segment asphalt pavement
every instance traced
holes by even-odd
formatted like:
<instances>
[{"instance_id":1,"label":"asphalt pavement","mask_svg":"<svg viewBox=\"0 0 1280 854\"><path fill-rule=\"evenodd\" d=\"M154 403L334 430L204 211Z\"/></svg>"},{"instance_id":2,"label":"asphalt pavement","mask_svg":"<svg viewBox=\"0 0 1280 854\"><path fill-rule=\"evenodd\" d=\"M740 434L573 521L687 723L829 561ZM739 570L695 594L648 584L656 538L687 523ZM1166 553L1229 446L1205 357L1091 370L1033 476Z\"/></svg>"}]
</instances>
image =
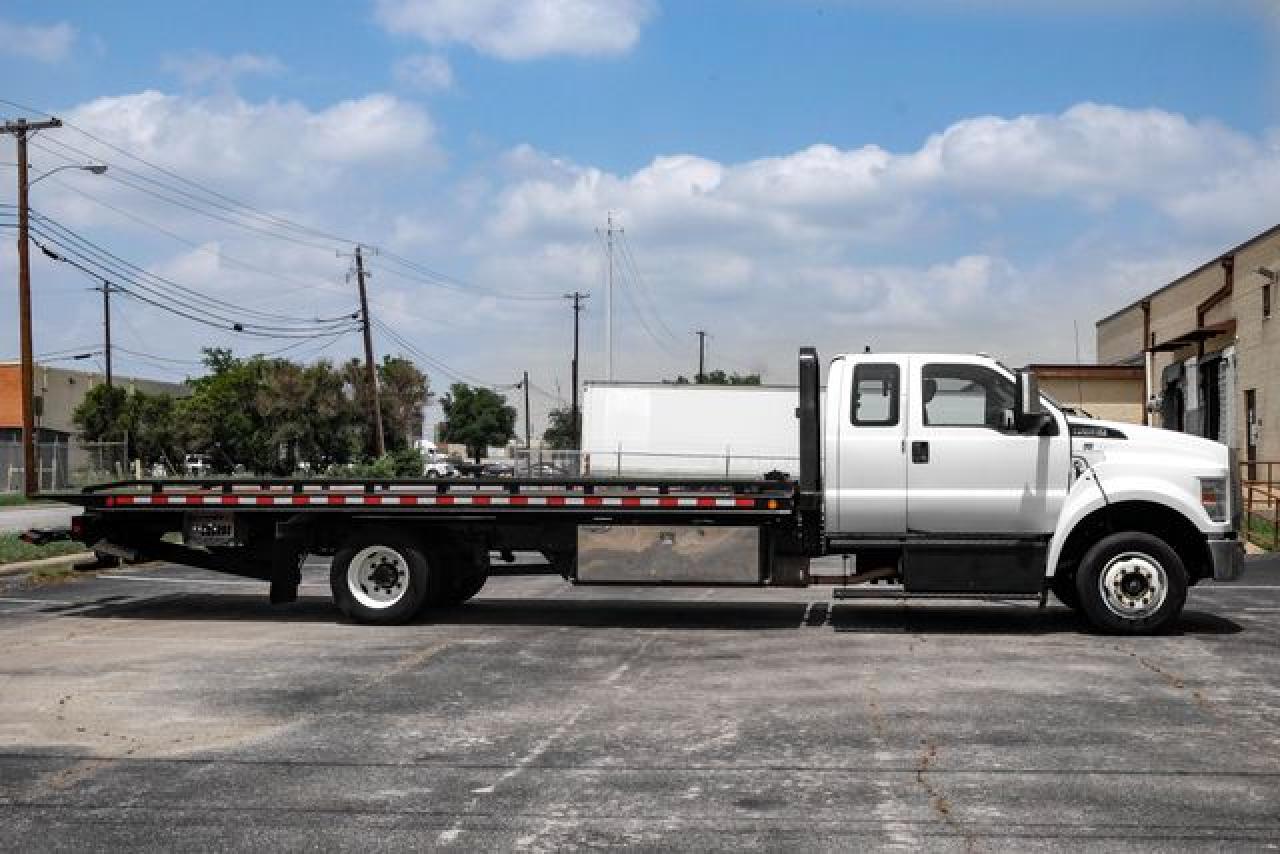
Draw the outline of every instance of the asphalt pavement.
<instances>
[{"instance_id":1,"label":"asphalt pavement","mask_svg":"<svg viewBox=\"0 0 1280 854\"><path fill-rule=\"evenodd\" d=\"M848 850L873 846L957 851L1258 849L1280 845L1280 561L1256 558L1242 583L1198 586L1177 629L1162 637L1128 639L1095 635L1063 607L1009 602L833 601L826 590L574 588L548 577L495 577L475 601L409 626L378 628L346 624L330 605L322 566L309 568L299 603L273 609L262 584L176 567L129 568L56 586L0 586L0 850L414 849L549 850L566 848Z\"/></svg>"}]
</instances>

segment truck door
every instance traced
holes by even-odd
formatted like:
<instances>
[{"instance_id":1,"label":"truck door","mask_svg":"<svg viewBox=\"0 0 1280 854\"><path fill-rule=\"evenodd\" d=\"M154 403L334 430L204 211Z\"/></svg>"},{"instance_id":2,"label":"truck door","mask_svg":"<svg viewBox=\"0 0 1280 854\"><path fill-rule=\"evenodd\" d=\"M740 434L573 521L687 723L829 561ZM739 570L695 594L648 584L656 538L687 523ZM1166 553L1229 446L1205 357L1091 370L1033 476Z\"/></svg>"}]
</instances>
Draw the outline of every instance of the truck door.
<instances>
[{"instance_id":1,"label":"truck door","mask_svg":"<svg viewBox=\"0 0 1280 854\"><path fill-rule=\"evenodd\" d=\"M836 511L832 532L866 535L883 534L901 536L907 531L906 465L905 461L907 358L886 356L852 360L838 374L841 388L828 388L828 465L835 461L836 484L828 483L828 508Z\"/></svg>"},{"instance_id":2,"label":"truck door","mask_svg":"<svg viewBox=\"0 0 1280 854\"><path fill-rule=\"evenodd\" d=\"M1016 380L985 359L911 357L911 397L915 402L908 415L908 530L914 533L986 534L995 537L1051 535L1066 496L1070 474L1070 438L1064 418L1050 406L1053 427L1034 435L1017 431L1013 422L1016 399Z\"/></svg>"}]
</instances>

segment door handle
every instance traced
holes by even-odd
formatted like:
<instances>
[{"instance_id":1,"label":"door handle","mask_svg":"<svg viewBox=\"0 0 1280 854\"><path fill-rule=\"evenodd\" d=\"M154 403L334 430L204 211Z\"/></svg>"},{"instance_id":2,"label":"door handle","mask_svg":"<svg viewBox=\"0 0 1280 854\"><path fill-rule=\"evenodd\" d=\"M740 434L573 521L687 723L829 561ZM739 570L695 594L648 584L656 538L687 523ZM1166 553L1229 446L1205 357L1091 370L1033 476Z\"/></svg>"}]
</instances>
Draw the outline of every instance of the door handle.
<instances>
[{"instance_id":1,"label":"door handle","mask_svg":"<svg viewBox=\"0 0 1280 854\"><path fill-rule=\"evenodd\" d=\"M913 441L911 445L912 453L912 462L918 464L928 463L930 458L929 442L925 441Z\"/></svg>"}]
</instances>

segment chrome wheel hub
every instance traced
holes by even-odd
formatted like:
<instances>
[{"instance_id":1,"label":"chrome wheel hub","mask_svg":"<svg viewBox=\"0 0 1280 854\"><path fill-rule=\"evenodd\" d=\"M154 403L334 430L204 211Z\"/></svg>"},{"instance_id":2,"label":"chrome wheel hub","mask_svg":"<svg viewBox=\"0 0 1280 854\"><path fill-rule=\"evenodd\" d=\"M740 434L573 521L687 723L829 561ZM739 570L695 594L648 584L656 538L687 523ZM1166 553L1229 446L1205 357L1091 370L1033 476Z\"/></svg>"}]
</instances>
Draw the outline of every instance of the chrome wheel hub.
<instances>
[{"instance_id":1,"label":"chrome wheel hub","mask_svg":"<svg viewBox=\"0 0 1280 854\"><path fill-rule=\"evenodd\" d=\"M1150 555L1130 551L1112 558L1099 575L1099 589L1103 603L1113 614L1126 619L1141 619L1156 613L1165 602L1169 591L1168 576L1162 565Z\"/></svg>"},{"instance_id":2,"label":"chrome wheel hub","mask_svg":"<svg viewBox=\"0 0 1280 854\"><path fill-rule=\"evenodd\" d=\"M357 553L348 567L347 580L349 591L359 603L369 608L378 609L389 608L401 600L408 591L409 579L409 568L403 556L393 549L382 546L370 546Z\"/></svg>"}]
</instances>

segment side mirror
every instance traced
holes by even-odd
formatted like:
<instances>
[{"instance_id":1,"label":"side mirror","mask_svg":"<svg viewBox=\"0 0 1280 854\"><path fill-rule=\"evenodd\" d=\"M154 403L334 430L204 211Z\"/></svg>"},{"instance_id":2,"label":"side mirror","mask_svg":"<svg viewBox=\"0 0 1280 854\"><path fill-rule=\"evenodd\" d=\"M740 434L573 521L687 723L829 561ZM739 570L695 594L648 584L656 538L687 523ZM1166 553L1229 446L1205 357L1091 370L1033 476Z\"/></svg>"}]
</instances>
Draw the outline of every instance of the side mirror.
<instances>
[{"instance_id":1,"label":"side mirror","mask_svg":"<svg viewBox=\"0 0 1280 854\"><path fill-rule=\"evenodd\" d=\"M1017 373L1017 408L1015 413L1016 427L1020 432L1036 432L1043 424L1046 418L1046 414L1041 404L1038 382L1038 377L1031 371L1024 370Z\"/></svg>"}]
</instances>

